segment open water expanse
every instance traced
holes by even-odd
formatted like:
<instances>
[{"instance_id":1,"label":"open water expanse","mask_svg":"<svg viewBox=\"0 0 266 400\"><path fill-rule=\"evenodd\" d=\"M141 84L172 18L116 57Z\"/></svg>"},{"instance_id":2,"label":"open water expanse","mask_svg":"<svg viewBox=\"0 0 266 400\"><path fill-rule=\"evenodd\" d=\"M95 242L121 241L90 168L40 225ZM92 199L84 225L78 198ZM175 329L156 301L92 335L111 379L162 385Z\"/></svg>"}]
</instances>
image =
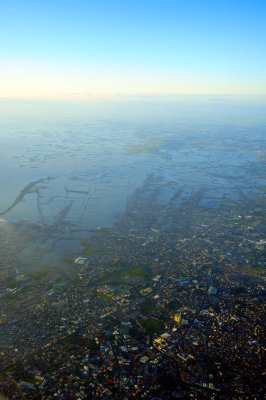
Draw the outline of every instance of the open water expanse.
<instances>
[{"instance_id":1,"label":"open water expanse","mask_svg":"<svg viewBox=\"0 0 266 400\"><path fill-rule=\"evenodd\" d=\"M203 123L193 124L175 121L132 122L132 118L128 120L83 117L78 119L52 120L33 119L18 119L1 123L0 149L1 170L0 181L1 189L0 210L2 225L5 221L16 224L16 229L22 231L31 225L38 226L38 232L26 247L17 252L18 260L28 269L46 265L65 265L64 260L79 254L80 240L89 236L96 227L106 228L111 227L114 222L125 210L127 200L150 174L164 182L164 189L155 200L167 205L178 187L182 188L181 200L201 188L205 189L202 204L207 207L218 207L223 200L238 202L241 191L259 192L266 187L261 165L265 157L264 125L260 123L252 126L239 123L235 124Z\"/></svg>"}]
</instances>

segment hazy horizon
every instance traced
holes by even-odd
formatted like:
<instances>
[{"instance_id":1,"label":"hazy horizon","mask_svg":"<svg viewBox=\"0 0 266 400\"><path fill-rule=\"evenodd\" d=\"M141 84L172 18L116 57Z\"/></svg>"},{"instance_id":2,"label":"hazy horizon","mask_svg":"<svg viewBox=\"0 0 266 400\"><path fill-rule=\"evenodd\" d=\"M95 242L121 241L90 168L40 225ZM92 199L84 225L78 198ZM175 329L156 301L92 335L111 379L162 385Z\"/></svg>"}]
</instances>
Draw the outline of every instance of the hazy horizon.
<instances>
[{"instance_id":1,"label":"hazy horizon","mask_svg":"<svg viewBox=\"0 0 266 400\"><path fill-rule=\"evenodd\" d=\"M36 120L50 122L58 122L66 120L70 120L83 121L107 119L111 121L130 121L135 124L140 123L144 123L149 124L151 120L155 122L166 124L171 123L201 124L206 125L214 123L219 124L253 125L266 123L266 98L263 96L251 96L247 97L237 96L207 96L199 95L193 96L155 99L147 98L122 99L111 100L85 101L72 101L22 100L0 99L0 113L1 121L0 126L6 123L11 123L23 121L30 125Z\"/></svg>"}]
</instances>

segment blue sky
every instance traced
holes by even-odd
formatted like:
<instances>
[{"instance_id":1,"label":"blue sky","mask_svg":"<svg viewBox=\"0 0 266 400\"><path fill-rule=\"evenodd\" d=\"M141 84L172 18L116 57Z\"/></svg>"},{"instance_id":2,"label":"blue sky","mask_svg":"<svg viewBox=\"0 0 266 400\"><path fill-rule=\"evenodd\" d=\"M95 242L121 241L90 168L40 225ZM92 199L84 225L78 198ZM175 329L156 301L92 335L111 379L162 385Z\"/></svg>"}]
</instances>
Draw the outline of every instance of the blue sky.
<instances>
[{"instance_id":1,"label":"blue sky","mask_svg":"<svg viewBox=\"0 0 266 400\"><path fill-rule=\"evenodd\" d=\"M167 0L162 1L152 0L72 0L21 1L3 0L0 4L0 98L72 98L107 97L145 95L189 95L193 94L244 95L266 95L266 0L241 1Z\"/></svg>"}]
</instances>

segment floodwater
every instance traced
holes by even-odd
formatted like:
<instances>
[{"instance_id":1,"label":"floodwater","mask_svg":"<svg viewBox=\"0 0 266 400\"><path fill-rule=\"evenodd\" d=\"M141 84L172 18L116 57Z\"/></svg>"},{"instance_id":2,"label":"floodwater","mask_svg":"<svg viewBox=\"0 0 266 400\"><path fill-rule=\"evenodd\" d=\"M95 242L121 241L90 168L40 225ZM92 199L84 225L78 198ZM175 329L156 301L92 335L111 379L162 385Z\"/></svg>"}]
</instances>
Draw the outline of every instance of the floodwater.
<instances>
[{"instance_id":1,"label":"floodwater","mask_svg":"<svg viewBox=\"0 0 266 400\"><path fill-rule=\"evenodd\" d=\"M89 236L94 227L109 228L125 210L127 200L144 181L150 173L165 183L165 190L157 197L156 201L166 205L173 196L172 185L176 189L182 187L182 197L189 196L200 188L205 188L205 195L201 202L204 207L218 207L223 197L237 201L240 191L257 191L266 184L260 171L260 166L264 142L264 127L260 125L249 126L207 123L194 124L164 121L137 122L102 118L83 117L78 119L44 121L40 119L17 121L12 125L10 121L1 123L0 149L1 187L0 208L1 218L11 223L20 223L19 229L23 231L24 224L38 226L38 234L32 242L17 254L18 260L31 268L31 254L35 254L34 263L41 265L64 265L64 260L79 254L80 240ZM36 260L36 247L41 250Z\"/></svg>"}]
</instances>

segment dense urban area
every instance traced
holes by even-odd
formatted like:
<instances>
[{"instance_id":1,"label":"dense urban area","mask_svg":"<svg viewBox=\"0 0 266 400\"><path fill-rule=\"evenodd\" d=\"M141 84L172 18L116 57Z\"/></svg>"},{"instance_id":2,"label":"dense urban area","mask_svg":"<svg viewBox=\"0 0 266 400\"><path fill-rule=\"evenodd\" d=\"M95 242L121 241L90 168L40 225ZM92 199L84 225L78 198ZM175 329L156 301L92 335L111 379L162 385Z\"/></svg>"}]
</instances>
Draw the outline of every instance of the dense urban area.
<instances>
[{"instance_id":1,"label":"dense urban area","mask_svg":"<svg viewBox=\"0 0 266 400\"><path fill-rule=\"evenodd\" d=\"M38 236L39 224L23 222L15 224L6 223L3 219L0 225L0 261L1 265L0 306L0 391L10 399L115 399L264 399L263 382L265 362L263 347L264 312L265 220L265 198L263 193L240 193L238 202L224 197L219 207L208 208L200 204L205 190L197 190L182 201L179 195L186 189L180 185L166 206L155 201L167 184L151 174L128 200L125 214L110 229L96 228L88 238L81 240L79 257L67 260L69 267L65 269L46 267L27 274L16 260L15 253L26 241ZM76 229L66 225L63 229Z\"/></svg>"}]
</instances>

